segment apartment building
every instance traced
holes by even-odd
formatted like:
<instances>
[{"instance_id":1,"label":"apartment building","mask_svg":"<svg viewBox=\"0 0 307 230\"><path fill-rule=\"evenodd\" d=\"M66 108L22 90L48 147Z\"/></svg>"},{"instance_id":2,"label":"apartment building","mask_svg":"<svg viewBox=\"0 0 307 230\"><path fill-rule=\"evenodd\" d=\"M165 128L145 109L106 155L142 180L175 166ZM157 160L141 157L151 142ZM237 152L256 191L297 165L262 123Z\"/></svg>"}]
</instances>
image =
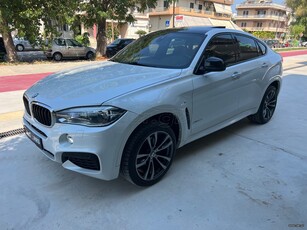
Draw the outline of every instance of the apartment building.
<instances>
[{"instance_id":1,"label":"apartment building","mask_svg":"<svg viewBox=\"0 0 307 230\"><path fill-rule=\"evenodd\" d=\"M270 0L247 0L244 2L236 6L237 14L234 19L237 25L248 32L261 31L274 32L276 38L280 38L285 35L288 31L288 20L289 22L288 16L290 12L290 9L283 5L278 4L274 3Z\"/></svg>"},{"instance_id":2,"label":"apartment building","mask_svg":"<svg viewBox=\"0 0 307 230\"><path fill-rule=\"evenodd\" d=\"M162 0L158 0L157 4L155 8L149 9L149 30L152 31L175 27L196 26L223 26L234 29L239 29L231 20L232 15L232 11L231 6L234 2L234 0L178 0L173 3L169 3L169 1Z\"/></svg>"}]
</instances>

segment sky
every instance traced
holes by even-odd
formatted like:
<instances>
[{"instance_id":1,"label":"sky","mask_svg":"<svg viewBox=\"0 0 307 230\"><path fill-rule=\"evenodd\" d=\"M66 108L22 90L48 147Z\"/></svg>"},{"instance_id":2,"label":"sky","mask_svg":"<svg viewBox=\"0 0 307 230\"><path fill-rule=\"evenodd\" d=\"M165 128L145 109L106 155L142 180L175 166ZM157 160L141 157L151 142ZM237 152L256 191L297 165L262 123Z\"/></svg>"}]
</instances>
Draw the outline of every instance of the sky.
<instances>
[{"instance_id":1,"label":"sky","mask_svg":"<svg viewBox=\"0 0 307 230\"><path fill-rule=\"evenodd\" d=\"M236 5L241 3L245 1L246 0L234 0L234 4L232 5L232 9L233 13L236 13L236 8L235 10ZM282 0L271 0L274 2L272 3L282 4L286 1Z\"/></svg>"}]
</instances>

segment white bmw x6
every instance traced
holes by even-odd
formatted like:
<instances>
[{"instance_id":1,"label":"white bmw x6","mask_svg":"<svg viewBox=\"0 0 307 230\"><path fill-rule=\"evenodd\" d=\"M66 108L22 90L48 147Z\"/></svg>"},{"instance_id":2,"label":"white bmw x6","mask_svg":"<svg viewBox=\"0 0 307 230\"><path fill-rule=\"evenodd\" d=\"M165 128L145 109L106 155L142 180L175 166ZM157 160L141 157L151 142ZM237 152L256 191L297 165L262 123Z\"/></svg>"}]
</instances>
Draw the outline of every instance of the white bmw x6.
<instances>
[{"instance_id":1,"label":"white bmw x6","mask_svg":"<svg viewBox=\"0 0 307 230\"><path fill-rule=\"evenodd\" d=\"M106 180L116 179L121 173L128 181L140 186L150 186L159 181L169 170L177 148L246 117L253 122L264 124L271 120L276 107L278 94L281 88L282 60L281 56L270 49L266 44L247 33L216 27L192 27L171 29L154 32L142 37L122 50L110 60L96 64L53 74L38 82L26 91L23 98L25 109L23 121L27 136L35 143L47 157L54 161L61 163L64 168L89 176Z\"/></svg>"}]
</instances>

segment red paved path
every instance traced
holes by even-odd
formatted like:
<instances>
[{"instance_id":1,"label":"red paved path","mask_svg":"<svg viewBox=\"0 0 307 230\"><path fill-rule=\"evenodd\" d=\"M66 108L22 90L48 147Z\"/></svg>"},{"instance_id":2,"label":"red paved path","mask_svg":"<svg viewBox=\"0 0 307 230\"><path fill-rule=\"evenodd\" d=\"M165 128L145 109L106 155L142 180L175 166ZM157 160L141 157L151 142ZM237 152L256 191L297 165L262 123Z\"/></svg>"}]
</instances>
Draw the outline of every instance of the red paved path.
<instances>
[{"instance_id":1,"label":"red paved path","mask_svg":"<svg viewBox=\"0 0 307 230\"><path fill-rule=\"evenodd\" d=\"M24 90L28 88L32 85L39 80L52 73L40 73L38 74L27 74L23 75L7 76L0 77L0 93L2 92L6 92L20 90ZM282 57L287 57L307 54L307 50L296 50L298 51L294 51L282 52L280 53Z\"/></svg>"},{"instance_id":2,"label":"red paved path","mask_svg":"<svg viewBox=\"0 0 307 230\"><path fill-rule=\"evenodd\" d=\"M34 84L34 83L52 73L40 73L38 74L28 74L22 75L6 76L0 77L0 92L7 92L11 91L24 90L28 88Z\"/></svg>"},{"instance_id":3,"label":"red paved path","mask_svg":"<svg viewBox=\"0 0 307 230\"><path fill-rule=\"evenodd\" d=\"M303 55L307 54L307 50L305 49L303 50L290 51L280 52L280 53L282 57L288 57L292 56Z\"/></svg>"}]
</instances>

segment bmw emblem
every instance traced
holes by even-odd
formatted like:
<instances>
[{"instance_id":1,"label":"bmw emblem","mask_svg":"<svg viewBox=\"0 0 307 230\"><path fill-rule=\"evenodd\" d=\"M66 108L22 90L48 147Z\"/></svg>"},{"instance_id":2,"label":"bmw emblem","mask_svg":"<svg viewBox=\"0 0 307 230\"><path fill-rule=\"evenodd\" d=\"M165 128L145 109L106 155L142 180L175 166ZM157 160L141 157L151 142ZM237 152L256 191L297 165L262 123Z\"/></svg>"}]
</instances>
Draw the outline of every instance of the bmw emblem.
<instances>
[{"instance_id":1,"label":"bmw emblem","mask_svg":"<svg viewBox=\"0 0 307 230\"><path fill-rule=\"evenodd\" d=\"M39 94L40 93L35 93L32 97L32 98L36 98Z\"/></svg>"}]
</instances>

